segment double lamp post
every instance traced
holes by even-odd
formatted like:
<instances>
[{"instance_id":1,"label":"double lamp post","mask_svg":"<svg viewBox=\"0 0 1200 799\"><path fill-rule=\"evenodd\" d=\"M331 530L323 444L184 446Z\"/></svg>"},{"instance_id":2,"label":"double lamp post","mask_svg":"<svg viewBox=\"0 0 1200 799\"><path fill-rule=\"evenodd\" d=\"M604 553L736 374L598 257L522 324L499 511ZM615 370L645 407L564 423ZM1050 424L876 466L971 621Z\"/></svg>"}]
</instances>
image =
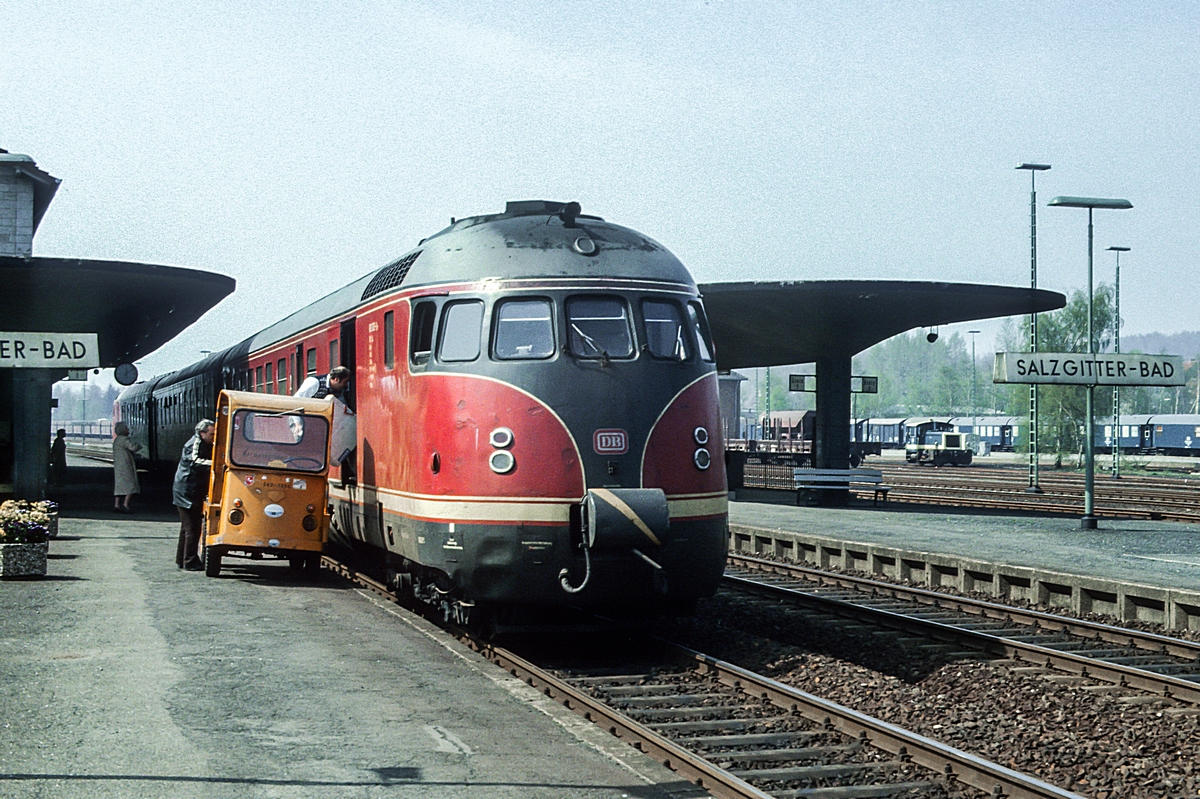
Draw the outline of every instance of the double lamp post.
<instances>
[{"instance_id":1,"label":"double lamp post","mask_svg":"<svg viewBox=\"0 0 1200 799\"><path fill-rule=\"evenodd\" d=\"M1132 204L1126 199L1094 198L1059 196L1050 201L1049 206L1080 208L1088 208L1088 318L1087 322L1088 354L1093 356L1097 350L1094 332L1093 313L1094 290L1093 285L1093 209L1123 210L1132 208ZM1096 529L1098 523L1094 513L1094 386L1088 384L1086 388L1085 465L1085 489L1084 514L1081 520L1081 529Z\"/></svg>"}]
</instances>

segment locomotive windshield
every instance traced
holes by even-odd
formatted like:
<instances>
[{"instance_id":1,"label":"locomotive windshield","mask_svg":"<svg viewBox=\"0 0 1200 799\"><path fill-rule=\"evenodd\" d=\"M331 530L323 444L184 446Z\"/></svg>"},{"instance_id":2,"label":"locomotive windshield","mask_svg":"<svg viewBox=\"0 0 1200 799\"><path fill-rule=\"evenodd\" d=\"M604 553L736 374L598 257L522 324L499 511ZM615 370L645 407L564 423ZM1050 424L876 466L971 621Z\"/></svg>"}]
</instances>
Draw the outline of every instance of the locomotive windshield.
<instances>
[{"instance_id":1,"label":"locomotive windshield","mask_svg":"<svg viewBox=\"0 0 1200 799\"><path fill-rule=\"evenodd\" d=\"M642 310L645 323L647 345L651 354L656 357L680 360L687 360L689 356L684 334L684 328L679 307L673 303L655 300L645 300L642 304Z\"/></svg>"},{"instance_id":2,"label":"locomotive windshield","mask_svg":"<svg viewBox=\"0 0 1200 799\"><path fill-rule=\"evenodd\" d=\"M572 298L567 301L566 312L571 353L582 358L624 358L633 354L633 344L628 314L624 302L614 298Z\"/></svg>"},{"instance_id":3,"label":"locomotive windshield","mask_svg":"<svg viewBox=\"0 0 1200 799\"><path fill-rule=\"evenodd\" d=\"M549 358L555 351L552 316L550 301L542 299L511 300L500 305L496 314L494 354L496 358L505 360Z\"/></svg>"},{"instance_id":4,"label":"locomotive windshield","mask_svg":"<svg viewBox=\"0 0 1200 799\"><path fill-rule=\"evenodd\" d=\"M438 358L444 362L462 362L475 360L480 354L480 343L483 315L483 302L476 300L471 301L450 303L444 308Z\"/></svg>"},{"instance_id":5,"label":"locomotive windshield","mask_svg":"<svg viewBox=\"0 0 1200 799\"><path fill-rule=\"evenodd\" d=\"M286 469L307 472L319 472L324 469L328 447L328 423L325 418L311 415L270 413L242 409L234 413L229 458L234 465L242 467Z\"/></svg>"}]
</instances>

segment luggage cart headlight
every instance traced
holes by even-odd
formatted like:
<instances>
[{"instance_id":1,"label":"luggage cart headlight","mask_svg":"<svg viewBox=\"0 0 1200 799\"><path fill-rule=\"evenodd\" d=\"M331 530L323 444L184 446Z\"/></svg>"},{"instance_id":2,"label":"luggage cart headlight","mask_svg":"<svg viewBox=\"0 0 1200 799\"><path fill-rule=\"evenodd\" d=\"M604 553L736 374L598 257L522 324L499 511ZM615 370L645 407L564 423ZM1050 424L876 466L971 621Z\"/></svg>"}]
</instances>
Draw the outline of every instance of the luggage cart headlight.
<instances>
[{"instance_id":1,"label":"luggage cart headlight","mask_svg":"<svg viewBox=\"0 0 1200 799\"><path fill-rule=\"evenodd\" d=\"M302 521L302 526L305 531L311 532L315 530L317 526L317 520L315 516L311 515L306 515Z\"/></svg>"},{"instance_id":2,"label":"luggage cart headlight","mask_svg":"<svg viewBox=\"0 0 1200 799\"><path fill-rule=\"evenodd\" d=\"M244 520L244 512L239 508L235 508L229 512L229 522L235 525L240 525Z\"/></svg>"}]
</instances>

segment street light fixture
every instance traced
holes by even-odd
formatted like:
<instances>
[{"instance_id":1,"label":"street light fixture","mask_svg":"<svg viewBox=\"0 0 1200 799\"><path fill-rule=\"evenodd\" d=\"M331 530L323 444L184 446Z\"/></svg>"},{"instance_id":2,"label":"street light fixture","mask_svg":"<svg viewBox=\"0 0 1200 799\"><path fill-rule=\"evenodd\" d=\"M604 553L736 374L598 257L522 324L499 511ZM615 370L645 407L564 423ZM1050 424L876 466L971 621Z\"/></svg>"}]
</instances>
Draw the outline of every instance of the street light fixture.
<instances>
[{"instance_id":1,"label":"street light fixture","mask_svg":"<svg viewBox=\"0 0 1200 799\"><path fill-rule=\"evenodd\" d=\"M1124 210L1134 207L1128 200L1113 198L1094 198L1059 196L1050 201L1049 206L1080 208L1088 208L1088 354L1096 354L1093 326L1093 209ZM1097 529L1097 520L1094 514L1094 386L1088 385L1086 389L1086 414L1087 420L1085 430L1086 444L1084 515L1080 519L1082 529Z\"/></svg>"},{"instance_id":2,"label":"street light fixture","mask_svg":"<svg viewBox=\"0 0 1200 799\"><path fill-rule=\"evenodd\" d=\"M970 330L966 332L971 335L972 343L972 382L971 386L972 426L972 433L978 446L979 439L977 421L976 382L976 341L975 336L982 331L976 330Z\"/></svg>"},{"instance_id":3,"label":"street light fixture","mask_svg":"<svg viewBox=\"0 0 1200 799\"><path fill-rule=\"evenodd\" d=\"M1038 480L1038 445L1039 441L1038 430L1038 386L1031 383L1029 398L1029 469L1027 493L1043 493ZM1022 163L1016 169L1029 171L1031 178L1031 288L1037 290L1036 204L1036 172L1049 170L1052 166L1045 164ZM1037 315L1031 312L1029 322L1029 345L1031 354L1038 351Z\"/></svg>"},{"instance_id":4,"label":"street light fixture","mask_svg":"<svg viewBox=\"0 0 1200 799\"><path fill-rule=\"evenodd\" d=\"M1113 429L1112 476L1115 480L1120 478L1119 448L1120 444L1120 389L1119 385L1113 385ZM1112 246L1106 249L1116 252L1115 288L1114 297L1115 310L1114 317L1114 353L1120 354L1119 335L1121 321L1120 316L1119 284L1120 278L1120 253L1130 251L1130 247Z\"/></svg>"}]
</instances>

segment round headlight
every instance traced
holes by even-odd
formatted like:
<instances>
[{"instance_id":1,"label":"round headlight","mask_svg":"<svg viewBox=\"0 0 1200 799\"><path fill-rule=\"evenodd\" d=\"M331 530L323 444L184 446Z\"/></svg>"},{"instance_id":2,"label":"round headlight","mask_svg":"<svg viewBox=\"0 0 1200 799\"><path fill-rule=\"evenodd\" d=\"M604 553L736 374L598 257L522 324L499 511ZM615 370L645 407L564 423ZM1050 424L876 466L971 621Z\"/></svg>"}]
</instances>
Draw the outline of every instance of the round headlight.
<instances>
[{"instance_id":1,"label":"round headlight","mask_svg":"<svg viewBox=\"0 0 1200 799\"><path fill-rule=\"evenodd\" d=\"M711 464L711 456L708 450L704 448L700 448L695 451L693 459L697 468L701 470L707 470Z\"/></svg>"},{"instance_id":2,"label":"round headlight","mask_svg":"<svg viewBox=\"0 0 1200 799\"><path fill-rule=\"evenodd\" d=\"M302 526L305 531L314 531L317 527L317 520L315 516L311 515L306 515L302 521Z\"/></svg>"},{"instance_id":3,"label":"round headlight","mask_svg":"<svg viewBox=\"0 0 1200 799\"><path fill-rule=\"evenodd\" d=\"M236 508L231 510L228 517L230 522L235 525L240 525L244 520L244 512L240 509Z\"/></svg>"},{"instance_id":4,"label":"round headlight","mask_svg":"<svg viewBox=\"0 0 1200 799\"><path fill-rule=\"evenodd\" d=\"M696 444L703 446L709 442L709 434L705 427L699 426L695 428L693 433Z\"/></svg>"},{"instance_id":5,"label":"round headlight","mask_svg":"<svg viewBox=\"0 0 1200 799\"><path fill-rule=\"evenodd\" d=\"M512 444L514 439L513 432L508 427L500 427L492 431L489 438L490 443L494 448L503 449L508 447Z\"/></svg>"},{"instance_id":6,"label":"round headlight","mask_svg":"<svg viewBox=\"0 0 1200 799\"><path fill-rule=\"evenodd\" d=\"M489 460L489 466L496 474L505 474L511 472L515 467L515 459L509 450L497 450L490 455Z\"/></svg>"}]
</instances>

